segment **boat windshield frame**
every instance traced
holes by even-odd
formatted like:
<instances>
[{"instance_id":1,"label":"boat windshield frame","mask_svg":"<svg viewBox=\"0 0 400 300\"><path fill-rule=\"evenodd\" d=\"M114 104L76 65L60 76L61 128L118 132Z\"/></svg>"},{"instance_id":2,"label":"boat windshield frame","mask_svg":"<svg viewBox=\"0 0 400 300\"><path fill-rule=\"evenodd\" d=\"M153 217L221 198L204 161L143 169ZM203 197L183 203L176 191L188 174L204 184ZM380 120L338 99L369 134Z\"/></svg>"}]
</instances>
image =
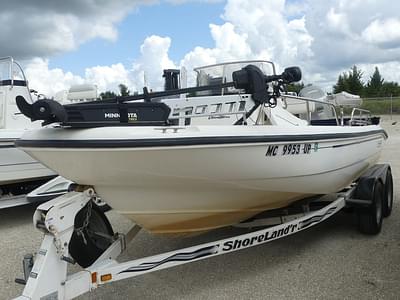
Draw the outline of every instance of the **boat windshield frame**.
<instances>
[{"instance_id":1,"label":"boat windshield frame","mask_svg":"<svg viewBox=\"0 0 400 300\"><path fill-rule=\"evenodd\" d=\"M193 70L194 70L197 74L199 70L209 68L217 67L226 65L243 64L263 63L271 64L273 72L272 76L273 75L276 75L276 69L274 64L272 61L262 60L247 60L243 61L237 61L227 62L215 64L208 65L194 68Z\"/></svg>"},{"instance_id":2,"label":"boat windshield frame","mask_svg":"<svg viewBox=\"0 0 400 300\"><path fill-rule=\"evenodd\" d=\"M196 74L196 86L198 87L206 85L210 85L224 83L232 81L232 73L237 70L239 70L244 67L251 64L255 64L261 66L262 72L266 71L262 66L267 64L272 72L265 72L265 75L276 75L276 69L274 64L272 61L262 60L246 60L244 61L237 61L214 64L198 67L193 69ZM240 91L232 87L228 88L221 88L220 92L216 90L211 93L212 95L216 95L233 94L244 92L245 91ZM211 75L209 71L213 69L216 70L218 74L217 77ZM201 92L197 95L210 95L210 93L211 92ZM233 68L227 71L227 66L235 66L236 64L237 68ZM208 82L210 81L219 81L217 82Z\"/></svg>"}]
</instances>

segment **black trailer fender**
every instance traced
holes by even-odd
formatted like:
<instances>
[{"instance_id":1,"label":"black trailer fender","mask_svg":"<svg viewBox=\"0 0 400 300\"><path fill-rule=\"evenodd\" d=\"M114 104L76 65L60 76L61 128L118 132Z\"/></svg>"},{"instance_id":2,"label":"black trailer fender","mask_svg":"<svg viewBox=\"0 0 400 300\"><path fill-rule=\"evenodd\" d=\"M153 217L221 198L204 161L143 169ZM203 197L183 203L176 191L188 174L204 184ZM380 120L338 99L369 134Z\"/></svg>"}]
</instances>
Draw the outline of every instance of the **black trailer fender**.
<instances>
[{"instance_id":1,"label":"black trailer fender","mask_svg":"<svg viewBox=\"0 0 400 300\"><path fill-rule=\"evenodd\" d=\"M389 164L376 164L367 170L361 175L360 180L362 179L369 178L377 178L381 179L383 183L385 182L387 174L387 170L389 169L390 170L391 169Z\"/></svg>"},{"instance_id":2,"label":"black trailer fender","mask_svg":"<svg viewBox=\"0 0 400 300\"><path fill-rule=\"evenodd\" d=\"M347 202L350 206L357 207L369 207L372 203L372 196L374 193L375 181L380 181L385 189L386 177L390 173L391 169L389 164L376 164L364 172L357 181L357 185L354 193L351 198Z\"/></svg>"},{"instance_id":3,"label":"black trailer fender","mask_svg":"<svg viewBox=\"0 0 400 300\"><path fill-rule=\"evenodd\" d=\"M355 207L358 218L358 226L360 231L367 234L378 234L381 229L383 217L387 217L391 212L393 196L392 180L391 170L389 164L378 164L380 165L375 165L362 174L356 184L356 188L352 197L348 201L348 205Z\"/></svg>"}]
</instances>

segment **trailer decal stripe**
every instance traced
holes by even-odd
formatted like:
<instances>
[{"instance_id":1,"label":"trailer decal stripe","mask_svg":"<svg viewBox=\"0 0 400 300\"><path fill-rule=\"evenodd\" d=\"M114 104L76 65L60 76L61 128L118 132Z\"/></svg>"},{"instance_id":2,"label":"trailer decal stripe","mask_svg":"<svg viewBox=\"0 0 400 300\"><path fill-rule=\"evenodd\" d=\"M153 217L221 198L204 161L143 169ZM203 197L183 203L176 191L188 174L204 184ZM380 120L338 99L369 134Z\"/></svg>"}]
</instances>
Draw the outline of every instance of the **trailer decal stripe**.
<instances>
[{"instance_id":1,"label":"trailer decal stripe","mask_svg":"<svg viewBox=\"0 0 400 300\"><path fill-rule=\"evenodd\" d=\"M331 207L326 213L322 215L317 215L310 218L301 222L300 225L300 229L305 228L315 223L317 223L324 219L325 217L330 215L334 213L337 207Z\"/></svg>"},{"instance_id":2,"label":"trailer decal stripe","mask_svg":"<svg viewBox=\"0 0 400 300\"><path fill-rule=\"evenodd\" d=\"M134 272L147 271L166 263L176 261L188 261L215 254L218 252L219 244L207 247L194 251L195 252L179 253L175 254L160 261L152 262L145 262L141 264L122 271L118 273Z\"/></svg>"},{"instance_id":3,"label":"trailer decal stripe","mask_svg":"<svg viewBox=\"0 0 400 300\"><path fill-rule=\"evenodd\" d=\"M333 215L345 206L345 197L341 197L325 207L310 213L310 214L299 218L292 221L271 227L229 238L165 253L135 260L130 262L122 263L107 269L98 269L99 275L104 274L113 273L113 281L136 276L196 261L224 254L262 244L281 238L288 236L311 227L319 223Z\"/></svg>"}]
</instances>

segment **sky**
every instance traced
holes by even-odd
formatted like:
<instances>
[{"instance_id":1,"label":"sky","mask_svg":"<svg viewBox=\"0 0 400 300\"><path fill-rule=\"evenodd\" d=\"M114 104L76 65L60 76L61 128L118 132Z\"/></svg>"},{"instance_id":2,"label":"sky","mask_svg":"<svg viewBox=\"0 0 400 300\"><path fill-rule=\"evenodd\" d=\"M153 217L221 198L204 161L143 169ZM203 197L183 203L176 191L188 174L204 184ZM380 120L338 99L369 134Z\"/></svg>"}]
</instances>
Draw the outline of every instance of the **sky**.
<instances>
[{"instance_id":1,"label":"sky","mask_svg":"<svg viewBox=\"0 0 400 300\"><path fill-rule=\"evenodd\" d=\"M302 67L304 83L318 85L329 91L339 75L356 65L363 71L365 82L371 76L376 65L386 81L400 81L400 3L387 0L223 0L56 0L32 0L3 1L0 16L0 56L12 56L22 63L31 88L50 96L75 84L90 83L98 85L99 91L117 90L120 83L126 84L132 92L143 88L145 74L147 85L154 90L162 89L162 69L184 67L189 71L195 67L222 62L251 59L261 59L274 61L280 73L286 67L296 65ZM189 72L189 84L194 82L194 75Z\"/></svg>"}]
</instances>

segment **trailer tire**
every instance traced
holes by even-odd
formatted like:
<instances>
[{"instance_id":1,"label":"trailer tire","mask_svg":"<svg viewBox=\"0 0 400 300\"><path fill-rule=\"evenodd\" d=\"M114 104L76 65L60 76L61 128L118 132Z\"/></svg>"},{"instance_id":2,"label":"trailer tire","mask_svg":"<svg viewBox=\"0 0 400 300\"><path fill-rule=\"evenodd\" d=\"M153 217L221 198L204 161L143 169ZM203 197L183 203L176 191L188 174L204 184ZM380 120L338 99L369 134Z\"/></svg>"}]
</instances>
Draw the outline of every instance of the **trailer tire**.
<instances>
[{"instance_id":1,"label":"trailer tire","mask_svg":"<svg viewBox=\"0 0 400 300\"><path fill-rule=\"evenodd\" d=\"M385 184L384 189L383 210L383 216L384 218L389 217L392 211L393 203L393 180L391 170L392 169L388 168L386 174Z\"/></svg>"},{"instance_id":2,"label":"trailer tire","mask_svg":"<svg viewBox=\"0 0 400 300\"><path fill-rule=\"evenodd\" d=\"M111 245L111 241L103 236L95 235L94 231L111 237L115 235L114 234L112 227L102 210L96 204L92 203L91 213L88 226L83 230L84 238L78 234L76 230L73 233L69 245L69 252L71 256L81 267L86 268L93 264L102 253ZM88 209L88 205L80 210L76 216L74 225L75 229L82 226L86 218Z\"/></svg>"},{"instance_id":3,"label":"trailer tire","mask_svg":"<svg viewBox=\"0 0 400 300\"><path fill-rule=\"evenodd\" d=\"M365 208L358 208L358 227L360 232L370 235L374 235L378 234L381 230L383 217L383 213L384 191L382 182L379 180L374 180L373 187L370 194L370 200L372 200L371 205Z\"/></svg>"}]
</instances>

